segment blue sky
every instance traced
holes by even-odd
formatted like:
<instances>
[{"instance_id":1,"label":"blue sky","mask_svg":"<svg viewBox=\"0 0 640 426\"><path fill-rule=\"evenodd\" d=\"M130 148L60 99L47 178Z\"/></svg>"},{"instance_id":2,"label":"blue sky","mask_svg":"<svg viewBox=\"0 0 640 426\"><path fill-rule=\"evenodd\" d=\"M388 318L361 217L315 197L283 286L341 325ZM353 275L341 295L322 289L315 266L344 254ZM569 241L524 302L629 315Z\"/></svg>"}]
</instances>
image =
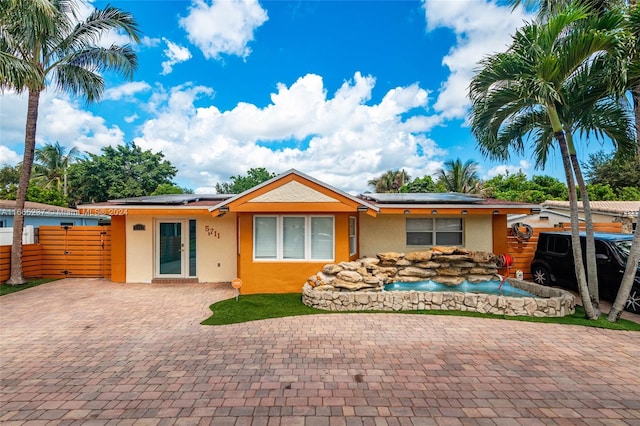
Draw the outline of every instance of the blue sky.
<instances>
[{"instance_id":1,"label":"blue sky","mask_svg":"<svg viewBox=\"0 0 640 426\"><path fill-rule=\"evenodd\" d=\"M449 158L478 161L482 178L521 169L529 175L545 173L563 179L560 159L551 160L544 171L536 171L528 157L514 157L506 164L487 161L480 156L465 120L468 113L467 87L477 63L484 56L504 49L515 29L528 18L524 12L486 0L363 1L276 1L218 0L168 1L164 0L110 1L115 6L134 14L145 37L137 47L140 67L130 82L106 74L107 88L102 102L91 105L50 90L42 95L37 143L56 142L97 154L101 147L133 141L143 148L162 152L179 170L175 183L202 192L213 192L214 185L257 166L279 173L293 168L352 193L368 191L366 181L390 169L405 168L413 178L434 174ZM27 96L7 92L0 95L0 165L21 161ZM102 43L125 42L120 34L109 34ZM89 4L102 8L107 2L97 1ZM600 148L596 143L584 153Z\"/></svg>"}]
</instances>

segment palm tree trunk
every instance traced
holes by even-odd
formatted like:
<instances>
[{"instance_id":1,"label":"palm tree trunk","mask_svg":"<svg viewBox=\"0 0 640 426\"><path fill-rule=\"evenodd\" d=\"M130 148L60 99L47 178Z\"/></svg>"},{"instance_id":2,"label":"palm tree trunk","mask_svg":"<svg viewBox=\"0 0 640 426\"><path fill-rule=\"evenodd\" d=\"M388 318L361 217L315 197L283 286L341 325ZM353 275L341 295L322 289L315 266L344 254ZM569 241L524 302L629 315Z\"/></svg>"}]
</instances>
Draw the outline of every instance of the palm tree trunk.
<instances>
[{"instance_id":1,"label":"palm tree trunk","mask_svg":"<svg viewBox=\"0 0 640 426\"><path fill-rule=\"evenodd\" d=\"M628 258L625 270L618 293L607 318L611 322L617 322L621 315L633 285L637 269L638 262L640 259L640 226L636 226L634 233L634 237ZM640 223L640 209L637 216L637 223Z\"/></svg>"},{"instance_id":2,"label":"palm tree trunk","mask_svg":"<svg viewBox=\"0 0 640 426\"><path fill-rule=\"evenodd\" d=\"M631 91L632 95L635 117L635 121L637 141L637 161L640 166L640 82L633 87Z\"/></svg>"},{"instance_id":3,"label":"palm tree trunk","mask_svg":"<svg viewBox=\"0 0 640 426\"><path fill-rule=\"evenodd\" d=\"M23 275L22 258L23 246L22 239L24 220L24 208L26 200L27 191L31 175L31 171L34 159L36 130L38 114L40 91L29 89L28 100L28 105L25 134L25 143L23 159L16 200L13 228L13 237L11 253L11 273L7 284L17 285L26 283Z\"/></svg>"},{"instance_id":4,"label":"palm tree trunk","mask_svg":"<svg viewBox=\"0 0 640 426\"><path fill-rule=\"evenodd\" d=\"M586 280L579 234L579 221L577 203L577 196L575 184L572 171L571 160L564 131L556 109L554 105L547 105L548 115L554 132L554 136L558 142L560 149L568 190L571 218L571 239L575 270L579 291L587 319L597 319L589 294L589 289Z\"/></svg>"},{"instance_id":5,"label":"palm tree trunk","mask_svg":"<svg viewBox=\"0 0 640 426\"><path fill-rule=\"evenodd\" d=\"M585 257L586 261L587 277L590 299L596 314L598 318L601 312L599 306L599 294L597 268L595 248L594 231L590 202L588 193L577 157L575 148L571 134L567 134L567 141L570 158L576 182L578 185L582 200L585 224L586 238L585 244L586 248Z\"/></svg>"}]
</instances>

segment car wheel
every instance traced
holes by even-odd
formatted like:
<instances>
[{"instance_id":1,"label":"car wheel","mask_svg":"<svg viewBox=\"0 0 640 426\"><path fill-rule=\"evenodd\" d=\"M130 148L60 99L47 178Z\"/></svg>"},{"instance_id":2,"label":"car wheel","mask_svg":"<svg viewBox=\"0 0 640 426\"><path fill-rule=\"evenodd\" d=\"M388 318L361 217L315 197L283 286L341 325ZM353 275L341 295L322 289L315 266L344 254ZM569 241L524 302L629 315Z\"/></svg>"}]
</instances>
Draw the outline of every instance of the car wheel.
<instances>
[{"instance_id":1,"label":"car wheel","mask_svg":"<svg viewBox=\"0 0 640 426\"><path fill-rule=\"evenodd\" d=\"M629 312L636 314L640 314L640 288L634 286L631 290L628 298L623 309Z\"/></svg>"},{"instance_id":2,"label":"car wheel","mask_svg":"<svg viewBox=\"0 0 640 426\"><path fill-rule=\"evenodd\" d=\"M534 282L538 284L547 286L551 284L551 278L549 270L543 266L535 266L532 270L532 274Z\"/></svg>"}]
</instances>

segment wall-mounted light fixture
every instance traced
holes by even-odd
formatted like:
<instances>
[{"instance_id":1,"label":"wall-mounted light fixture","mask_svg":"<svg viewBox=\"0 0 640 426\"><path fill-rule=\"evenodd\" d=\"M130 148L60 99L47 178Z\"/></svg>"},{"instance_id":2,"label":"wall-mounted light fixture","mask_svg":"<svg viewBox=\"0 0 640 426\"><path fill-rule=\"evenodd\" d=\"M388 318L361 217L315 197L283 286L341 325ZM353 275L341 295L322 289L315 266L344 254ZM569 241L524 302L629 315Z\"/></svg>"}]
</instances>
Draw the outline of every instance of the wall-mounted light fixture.
<instances>
[{"instance_id":1,"label":"wall-mounted light fixture","mask_svg":"<svg viewBox=\"0 0 640 426\"><path fill-rule=\"evenodd\" d=\"M358 212L366 212L368 211L368 207L366 206L358 206L357 209Z\"/></svg>"},{"instance_id":2,"label":"wall-mounted light fixture","mask_svg":"<svg viewBox=\"0 0 640 426\"><path fill-rule=\"evenodd\" d=\"M467 210L463 210L462 209L461 214L464 215L468 214L468 211Z\"/></svg>"},{"instance_id":3,"label":"wall-mounted light fixture","mask_svg":"<svg viewBox=\"0 0 640 426\"><path fill-rule=\"evenodd\" d=\"M221 217L225 215L228 211L229 213L229 206L223 206L219 208L219 215L218 213L217 217Z\"/></svg>"},{"instance_id":4,"label":"wall-mounted light fixture","mask_svg":"<svg viewBox=\"0 0 640 426\"><path fill-rule=\"evenodd\" d=\"M406 209L405 209L403 213L406 214L410 214L410 210Z\"/></svg>"},{"instance_id":5,"label":"wall-mounted light fixture","mask_svg":"<svg viewBox=\"0 0 640 426\"><path fill-rule=\"evenodd\" d=\"M499 210L494 210L493 213L493 215L498 215L499 214Z\"/></svg>"},{"instance_id":6,"label":"wall-mounted light fixture","mask_svg":"<svg viewBox=\"0 0 640 426\"><path fill-rule=\"evenodd\" d=\"M438 212L436 209L433 209L431 212L431 214L435 215L439 213Z\"/></svg>"}]
</instances>

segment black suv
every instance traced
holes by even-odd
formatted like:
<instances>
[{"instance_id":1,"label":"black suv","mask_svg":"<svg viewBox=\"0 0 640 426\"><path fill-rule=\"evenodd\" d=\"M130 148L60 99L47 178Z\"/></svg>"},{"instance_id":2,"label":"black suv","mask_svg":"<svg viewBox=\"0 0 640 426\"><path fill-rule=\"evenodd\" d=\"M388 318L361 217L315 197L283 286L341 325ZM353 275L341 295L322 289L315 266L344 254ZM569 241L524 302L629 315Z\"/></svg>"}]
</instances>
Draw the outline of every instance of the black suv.
<instances>
[{"instance_id":1,"label":"black suv","mask_svg":"<svg viewBox=\"0 0 640 426\"><path fill-rule=\"evenodd\" d=\"M537 247L531 266L531 272L536 283L549 286L556 285L578 291L573 258L570 232L540 232ZM594 235L600 297L610 301L615 300L623 276L633 237L633 234L605 233L595 233ZM625 306L625 310L635 313L640 314L640 263L639 263L633 286ZM580 237L584 255L585 236L582 232Z\"/></svg>"}]
</instances>

